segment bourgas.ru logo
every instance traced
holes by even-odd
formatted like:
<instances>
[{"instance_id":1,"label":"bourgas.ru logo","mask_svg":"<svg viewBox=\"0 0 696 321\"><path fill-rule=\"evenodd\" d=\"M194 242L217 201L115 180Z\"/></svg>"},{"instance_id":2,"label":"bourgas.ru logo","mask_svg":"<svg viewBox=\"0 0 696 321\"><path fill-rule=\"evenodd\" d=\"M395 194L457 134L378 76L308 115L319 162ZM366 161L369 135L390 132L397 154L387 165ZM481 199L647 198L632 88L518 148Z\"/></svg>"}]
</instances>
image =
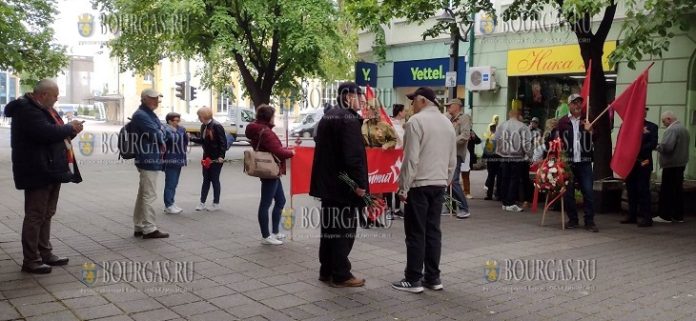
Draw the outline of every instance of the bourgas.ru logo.
<instances>
[{"instance_id":1,"label":"bourgas.ru logo","mask_svg":"<svg viewBox=\"0 0 696 321\"><path fill-rule=\"evenodd\" d=\"M105 284L110 283L128 282L131 283L191 283L194 279L194 262L190 261L185 262L167 261L148 261L144 262L128 261L103 261L99 266L93 262L87 262L82 265L81 274L83 283L89 286L93 285L100 281ZM101 278L98 276L100 270L101 272Z\"/></svg>"},{"instance_id":2,"label":"bourgas.ru logo","mask_svg":"<svg viewBox=\"0 0 696 321\"><path fill-rule=\"evenodd\" d=\"M522 281L595 281L597 273L597 264L595 259L555 259L543 260L507 259L502 262L494 260L486 260L484 266L484 279L488 282L496 282L500 280L517 282Z\"/></svg>"}]
</instances>

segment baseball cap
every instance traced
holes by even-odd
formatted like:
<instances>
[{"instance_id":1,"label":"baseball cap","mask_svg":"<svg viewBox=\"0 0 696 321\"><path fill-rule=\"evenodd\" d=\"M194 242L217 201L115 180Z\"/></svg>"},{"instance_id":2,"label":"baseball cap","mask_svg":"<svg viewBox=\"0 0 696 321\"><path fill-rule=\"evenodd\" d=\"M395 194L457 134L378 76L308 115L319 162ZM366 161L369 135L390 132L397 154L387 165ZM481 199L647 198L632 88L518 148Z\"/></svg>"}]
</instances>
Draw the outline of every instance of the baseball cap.
<instances>
[{"instance_id":1,"label":"baseball cap","mask_svg":"<svg viewBox=\"0 0 696 321\"><path fill-rule=\"evenodd\" d=\"M571 94L568 99L568 103L572 102L578 99L583 100L585 100L578 94Z\"/></svg>"},{"instance_id":2,"label":"baseball cap","mask_svg":"<svg viewBox=\"0 0 696 321\"><path fill-rule=\"evenodd\" d=\"M163 97L163 95L157 91L151 88L150 88L143 90L141 93L141 98L143 98L147 97L152 98Z\"/></svg>"},{"instance_id":3,"label":"baseball cap","mask_svg":"<svg viewBox=\"0 0 696 321\"><path fill-rule=\"evenodd\" d=\"M450 99L445 105L445 106L454 105L452 104L457 104L461 106L463 106L463 104L461 100L459 99Z\"/></svg>"},{"instance_id":4,"label":"baseball cap","mask_svg":"<svg viewBox=\"0 0 696 321\"><path fill-rule=\"evenodd\" d=\"M412 93L407 95L407 99L408 97L411 101L412 100L417 96L422 96L424 97L435 104L435 105L439 107L439 103L437 101L436 96L434 92L431 88L427 87L421 87L416 90L416 91Z\"/></svg>"}]
</instances>

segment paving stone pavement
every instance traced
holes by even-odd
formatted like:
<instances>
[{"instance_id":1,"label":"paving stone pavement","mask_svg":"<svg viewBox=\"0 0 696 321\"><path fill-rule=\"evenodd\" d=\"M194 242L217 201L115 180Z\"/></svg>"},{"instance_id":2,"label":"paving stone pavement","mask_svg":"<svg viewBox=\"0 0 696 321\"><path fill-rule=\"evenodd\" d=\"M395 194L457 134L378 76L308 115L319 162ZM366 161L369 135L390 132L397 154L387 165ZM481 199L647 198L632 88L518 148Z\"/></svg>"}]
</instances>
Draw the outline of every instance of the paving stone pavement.
<instances>
[{"instance_id":1,"label":"paving stone pavement","mask_svg":"<svg viewBox=\"0 0 696 321\"><path fill-rule=\"evenodd\" d=\"M314 227L318 202L308 196L295 196L296 222L291 241L275 247L261 245L256 213L260 188L259 180L243 175L239 161L226 162L222 174L222 210L217 212L195 212L201 181L197 160L184 169L176 198L184 213L177 215L158 214L158 227L172 234L169 239L143 240L132 237L132 210L137 187L137 174L132 164L102 163L98 160L113 160L112 155L81 158L89 162L82 165L84 183L63 185L57 213L53 220L52 239L55 254L70 257L70 265L55 268L50 275L31 275L19 272L22 259L20 236L23 213L23 193L14 189L8 153L2 152L0 162L0 320L304 320L696 320L696 220L692 213L685 224L658 224L646 230L618 224L619 214L601 214L596 218L601 233L560 229L559 213L553 212L545 227L539 226L540 214L501 212L499 203L481 200L484 171L471 172L475 199L470 201L472 216L464 221L442 216L443 244L441 267L445 291L415 295L392 290L389 283L401 279L406 260L402 220L395 220L385 229L361 230L351 255L355 275L368 278L365 288L335 290L318 281L318 229ZM157 263L193 262L191 282L104 281L104 270L99 268L94 285L83 284L83 263L93 262L99 266L120 262ZM498 281L486 281L486 261L497 261ZM511 276L506 262L516 262L517 274ZM200 158L200 151L194 148L191 159ZM524 274L522 262L531 262ZM161 191L156 205L161 208ZM163 176L157 186L163 189Z\"/></svg>"}]
</instances>

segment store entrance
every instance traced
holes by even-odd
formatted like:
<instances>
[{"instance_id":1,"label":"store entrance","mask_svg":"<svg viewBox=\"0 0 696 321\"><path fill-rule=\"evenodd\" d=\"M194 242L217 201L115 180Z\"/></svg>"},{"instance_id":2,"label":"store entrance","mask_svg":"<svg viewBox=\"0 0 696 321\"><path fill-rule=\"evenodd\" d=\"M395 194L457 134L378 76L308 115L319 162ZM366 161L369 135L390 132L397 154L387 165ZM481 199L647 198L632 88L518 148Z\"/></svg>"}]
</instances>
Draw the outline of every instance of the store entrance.
<instances>
[{"instance_id":1,"label":"store entrance","mask_svg":"<svg viewBox=\"0 0 696 321\"><path fill-rule=\"evenodd\" d=\"M524 121L528 123L533 117L539 118L541 127L543 127L546 120L553 118L559 118L568 114L568 110L567 99L569 95L580 92L584 79L584 75L580 75L564 74L565 75L543 75L533 76L511 77L510 82L509 101L512 103L510 107L515 106L521 108ZM616 74L607 74L607 101L610 102L614 100L616 91Z\"/></svg>"}]
</instances>

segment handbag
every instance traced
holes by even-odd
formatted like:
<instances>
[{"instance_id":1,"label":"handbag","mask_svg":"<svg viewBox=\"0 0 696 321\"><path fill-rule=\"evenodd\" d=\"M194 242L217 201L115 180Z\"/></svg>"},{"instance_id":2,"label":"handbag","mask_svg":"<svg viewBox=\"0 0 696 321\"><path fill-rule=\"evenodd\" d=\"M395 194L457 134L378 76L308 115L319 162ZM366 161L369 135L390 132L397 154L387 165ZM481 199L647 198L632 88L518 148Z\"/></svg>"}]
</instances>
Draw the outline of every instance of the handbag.
<instances>
[{"instance_id":1,"label":"handbag","mask_svg":"<svg viewBox=\"0 0 696 321\"><path fill-rule=\"evenodd\" d=\"M244 151L244 172L250 176L268 179L277 178L280 176L279 160L276 156L269 152L258 151L263 133L267 129L263 129L259 135L259 139L256 148Z\"/></svg>"}]
</instances>

